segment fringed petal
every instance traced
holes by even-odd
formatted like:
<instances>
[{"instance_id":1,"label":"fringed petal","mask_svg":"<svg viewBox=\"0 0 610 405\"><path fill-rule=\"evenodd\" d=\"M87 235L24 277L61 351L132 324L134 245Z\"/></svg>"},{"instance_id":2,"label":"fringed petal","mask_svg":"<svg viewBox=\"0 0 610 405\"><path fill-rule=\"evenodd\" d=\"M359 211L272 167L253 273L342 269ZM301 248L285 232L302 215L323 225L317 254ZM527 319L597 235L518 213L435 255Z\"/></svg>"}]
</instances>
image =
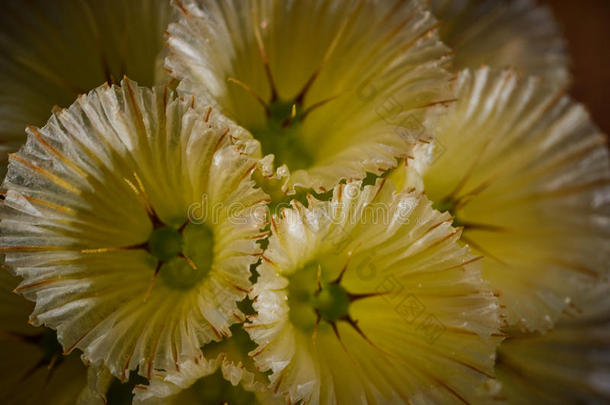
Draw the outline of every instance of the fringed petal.
<instances>
[{"instance_id":1,"label":"fringed petal","mask_svg":"<svg viewBox=\"0 0 610 405\"><path fill-rule=\"evenodd\" d=\"M419 192L396 193L390 182L379 180L376 185L362 187L358 181L335 187L331 201L320 201L310 198L306 207L297 202L272 218L269 245L257 270L259 277L251 292L257 314L245 327L259 347L250 353L261 370L270 372L270 389L290 403L326 404L341 403L463 403L478 398L477 390L493 372L495 349L501 338L497 333L500 323L496 299L481 278L477 258L458 244L461 230L452 228L450 215L433 210L430 202ZM321 310L312 303L331 288L340 291L338 304Z\"/></svg>"},{"instance_id":2,"label":"fringed petal","mask_svg":"<svg viewBox=\"0 0 610 405\"><path fill-rule=\"evenodd\" d=\"M175 4L181 15L180 21L170 25L166 65L173 76L181 80L180 88L204 98L251 132L261 142L264 155L274 155L267 163L268 176L281 180L284 192L293 193L296 187L325 192L343 179L363 179L368 171L377 174L396 165L396 159L407 155L411 145L427 136L427 127L452 98L448 85L450 77L443 67L447 64L449 50L437 40L435 19L416 1L322 1L294 2L278 0L219 1L213 0L175 0Z\"/></svg>"},{"instance_id":3,"label":"fringed petal","mask_svg":"<svg viewBox=\"0 0 610 405\"><path fill-rule=\"evenodd\" d=\"M164 87L147 90L126 79L121 86L103 86L80 98L69 108L55 113L43 129L29 128L27 144L12 159L4 186L8 191L0 215L2 251L12 272L24 278L16 290L37 303L30 322L55 328L66 353L78 347L92 364L105 364L115 376L126 381L129 371L139 367L139 373L150 378L154 370L173 370L181 360L198 356L202 345L230 335L229 326L244 319L236 303L246 296L250 287L250 265L256 262L261 251L256 241L264 236L267 197L249 178L257 163L247 152L252 150L249 135L210 108L198 106L193 98L181 99ZM161 248L178 245L178 250L167 256L154 245L156 235L161 235Z\"/></svg>"},{"instance_id":4,"label":"fringed petal","mask_svg":"<svg viewBox=\"0 0 610 405\"><path fill-rule=\"evenodd\" d=\"M553 86L561 87L569 84L570 78L569 68L570 62L565 42L549 7L537 4L535 0L432 0L431 5L434 13L441 22L440 31L440 38L455 51L454 66L457 71L466 68L476 69L485 65L497 68L513 68L523 74L536 75L542 77Z\"/></svg>"},{"instance_id":5,"label":"fringed petal","mask_svg":"<svg viewBox=\"0 0 610 405\"><path fill-rule=\"evenodd\" d=\"M464 70L457 81L458 101L436 130L436 142L443 147L444 152L431 161L424 160L418 163L424 172L424 189L439 209L446 210L455 215L455 223L464 227L462 240L484 256L483 273L505 307L509 326L528 331L541 331L549 328L571 301L577 304L580 296L607 274L610 259L610 172L607 139L592 122L583 106L574 102L561 92L549 89L536 78L523 79L511 71L499 71L483 68L473 72Z\"/></svg>"},{"instance_id":6,"label":"fringed petal","mask_svg":"<svg viewBox=\"0 0 610 405\"><path fill-rule=\"evenodd\" d=\"M163 32L166 28L172 13L168 0L137 0L123 1L101 0L87 0L75 2L70 0L33 0L26 3L19 0L5 0L0 5L0 103L0 175L5 176L7 155L18 150L25 140L25 125L43 125L47 120L54 106L67 107L76 97L106 82L118 82L125 74L144 85L152 85L167 79L159 64L158 55L164 44Z\"/></svg>"}]
</instances>

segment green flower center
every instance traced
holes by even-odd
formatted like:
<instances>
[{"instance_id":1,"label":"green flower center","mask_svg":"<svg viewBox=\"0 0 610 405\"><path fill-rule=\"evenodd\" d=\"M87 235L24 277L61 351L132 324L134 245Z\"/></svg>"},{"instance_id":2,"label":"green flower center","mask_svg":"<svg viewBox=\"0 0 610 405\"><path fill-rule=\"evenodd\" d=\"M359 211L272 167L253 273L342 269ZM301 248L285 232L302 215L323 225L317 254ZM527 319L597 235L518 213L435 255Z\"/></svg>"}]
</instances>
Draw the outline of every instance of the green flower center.
<instances>
[{"instance_id":1,"label":"green flower center","mask_svg":"<svg viewBox=\"0 0 610 405\"><path fill-rule=\"evenodd\" d=\"M269 105L267 115L266 125L259 128L253 128L252 132L255 138L260 141L265 155L274 153L276 166L285 164L292 170L305 169L311 166L315 160L303 141L302 136L303 109L301 103L295 102L275 101Z\"/></svg>"},{"instance_id":2,"label":"green flower center","mask_svg":"<svg viewBox=\"0 0 610 405\"><path fill-rule=\"evenodd\" d=\"M150 253L158 259L161 260L169 260L179 255L182 250L183 242L181 233L175 228L168 226L164 226L153 230L149 238L148 245Z\"/></svg>"},{"instance_id":3,"label":"green flower center","mask_svg":"<svg viewBox=\"0 0 610 405\"><path fill-rule=\"evenodd\" d=\"M212 231L208 226L201 224L188 223L187 225L179 229L169 226L162 226L152 231L148 243L148 249L151 255L157 258L161 278L167 287L183 290L191 288L199 283L211 270L214 254L214 236Z\"/></svg>"},{"instance_id":4,"label":"green flower center","mask_svg":"<svg viewBox=\"0 0 610 405\"><path fill-rule=\"evenodd\" d=\"M325 284L319 292L319 293L312 298L312 304L315 309L317 309L321 316L325 321L332 322L342 319L348 316L348 311L350 303L349 296L345 288L338 284Z\"/></svg>"},{"instance_id":5,"label":"green flower center","mask_svg":"<svg viewBox=\"0 0 610 405\"><path fill-rule=\"evenodd\" d=\"M320 280L320 288L317 281L318 263L314 261L290 276L288 298L290 310L290 317L292 324L304 331L313 331L318 315L322 320L332 323L349 317L349 309L351 301L350 296L346 289L339 283Z\"/></svg>"}]
</instances>

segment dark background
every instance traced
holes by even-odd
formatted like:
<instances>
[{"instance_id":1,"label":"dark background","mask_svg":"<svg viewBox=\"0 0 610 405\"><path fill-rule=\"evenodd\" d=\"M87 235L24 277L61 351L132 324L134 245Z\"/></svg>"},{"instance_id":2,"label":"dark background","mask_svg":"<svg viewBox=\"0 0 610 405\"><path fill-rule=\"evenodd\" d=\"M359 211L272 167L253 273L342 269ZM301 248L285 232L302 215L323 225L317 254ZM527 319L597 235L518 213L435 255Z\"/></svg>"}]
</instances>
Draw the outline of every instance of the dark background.
<instances>
[{"instance_id":1,"label":"dark background","mask_svg":"<svg viewBox=\"0 0 610 405\"><path fill-rule=\"evenodd\" d=\"M567 40L568 47L572 60L573 85L570 93L579 101L587 106L597 124L606 134L610 136L610 0L539 0L550 6Z\"/></svg>"}]
</instances>

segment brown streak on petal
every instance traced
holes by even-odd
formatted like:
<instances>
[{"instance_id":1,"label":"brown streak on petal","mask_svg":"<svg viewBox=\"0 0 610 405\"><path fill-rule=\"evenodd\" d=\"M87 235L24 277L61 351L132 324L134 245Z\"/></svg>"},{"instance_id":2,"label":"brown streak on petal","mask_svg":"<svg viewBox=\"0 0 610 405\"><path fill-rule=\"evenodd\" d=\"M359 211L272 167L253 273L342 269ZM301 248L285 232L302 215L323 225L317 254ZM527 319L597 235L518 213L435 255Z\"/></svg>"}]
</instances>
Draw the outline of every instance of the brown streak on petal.
<instances>
[{"instance_id":1,"label":"brown streak on petal","mask_svg":"<svg viewBox=\"0 0 610 405\"><path fill-rule=\"evenodd\" d=\"M26 128L33 133L38 142L49 151L56 156L65 164L71 168L76 172L83 178L87 178L87 173L85 172L73 162L52 146L47 142L37 128L28 125Z\"/></svg>"},{"instance_id":2,"label":"brown streak on petal","mask_svg":"<svg viewBox=\"0 0 610 405\"><path fill-rule=\"evenodd\" d=\"M190 17L190 13L188 11L184 6L180 0L174 0L174 2L175 4L184 15L186 17Z\"/></svg>"},{"instance_id":3,"label":"brown streak on petal","mask_svg":"<svg viewBox=\"0 0 610 405\"><path fill-rule=\"evenodd\" d=\"M37 204L45 206L54 210L62 212L69 215L75 215L76 211L71 208L67 207L64 207L47 201L32 197L26 196L22 196L28 201Z\"/></svg>"},{"instance_id":4,"label":"brown streak on petal","mask_svg":"<svg viewBox=\"0 0 610 405\"><path fill-rule=\"evenodd\" d=\"M59 186L77 195L80 195L80 191L75 187L66 181L46 170L32 164L28 162L24 159L14 154L8 154L9 158L17 161L34 171L46 177L53 182Z\"/></svg>"},{"instance_id":5,"label":"brown streak on petal","mask_svg":"<svg viewBox=\"0 0 610 405\"><path fill-rule=\"evenodd\" d=\"M206 112L206 114L204 119L205 123L208 123L212 112L212 108L213 107L209 106Z\"/></svg>"},{"instance_id":6,"label":"brown streak on petal","mask_svg":"<svg viewBox=\"0 0 610 405\"><path fill-rule=\"evenodd\" d=\"M124 383L127 381L129 373L128 372L126 377L126 375L127 369L128 371L129 364L135 352L136 348L136 344L131 345L133 346L121 372L121 382Z\"/></svg>"},{"instance_id":7,"label":"brown streak on petal","mask_svg":"<svg viewBox=\"0 0 610 405\"><path fill-rule=\"evenodd\" d=\"M8 246L6 247L0 247L0 253L26 252L35 252L56 251L69 251L68 247L60 246Z\"/></svg>"},{"instance_id":8,"label":"brown streak on petal","mask_svg":"<svg viewBox=\"0 0 610 405\"><path fill-rule=\"evenodd\" d=\"M79 343L96 327L94 326L78 338L71 346L64 350L63 355L67 355L71 353L78 344Z\"/></svg>"},{"instance_id":9,"label":"brown streak on petal","mask_svg":"<svg viewBox=\"0 0 610 405\"><path fill-rule=\"evenodd\" d=\"M70 278L62 277L58 277L60 278L46 279L46 280L20 286L19 286L12 291L17 292L21 292L21 291L36 287L42 286L55 283L56 282L67 280L73 280Z\"/></svg>"}]
</instances>

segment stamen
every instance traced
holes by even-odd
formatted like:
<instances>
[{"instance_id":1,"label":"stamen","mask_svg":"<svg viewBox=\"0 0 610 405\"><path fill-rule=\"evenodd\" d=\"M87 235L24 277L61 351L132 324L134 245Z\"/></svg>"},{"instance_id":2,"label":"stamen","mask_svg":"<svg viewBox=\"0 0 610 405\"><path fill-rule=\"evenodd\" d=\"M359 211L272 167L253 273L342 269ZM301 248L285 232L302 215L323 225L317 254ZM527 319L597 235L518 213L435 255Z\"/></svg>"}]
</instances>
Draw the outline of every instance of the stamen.
<instances>
[{"instance_id":1,"label":"stamen","mask_svg":"<svg viewBox=\"0 0 610 405\"><path fill-rule=\"evenodd\" d=\"M270 104L277 100L278 96L277 90L275 85L269 63L268 55L267 54L259 27L255 22L254 27L254 32L259 51L263 65L265 73L267 77L271 91ZM256 6L252 9L253 17L253 21L258 21L257 11L258 11Z\"/></svg>"},{"instance_id":2,"label":"stamen","mask_svg":"<svg viewBox=\"0 0 610 405\"><path fill-rule=\"evenodd\" d=\"M340 97L342 95L340 94L328 98L313 104L306 109L303 113L300 120L304 120L310 113L319 108L336 99Z\"/></svg>"},{"instance_id":3,"label":"stamen","mask_svg":"<svg viewBox=\"0 0 610 405\"><path fill-rule=\"evenodd\" d=\"M249 93L252 96L262 105L265 110L266 115L269 117L271 116L271 112L270 109L269 104L264 101L255 91L246 84L243 82L235 78L231 77L230 77L226 79L228 80L228 81L235 84L239 86Z\"/></svg>"},{"instance_id":4,"label":"stamen","mask_svg":"<svg viewBox=\"0 0 610 405\"><path fill-rule=\"evenodd\" d=\"M196 270L198 269L194 262L188 257L183 254L180 254L179 258L180 257L185 260L190 267L194 270Z\"/></svg>"},{"instance_id":5,"label":"stamen","mask_svg":"<svg viewBox=\"0 0 610 405\"><path fill-rule=\"evenodd\" d=\"M158 261L153 276L145 293L144 300L143 300L145 303L148 299L154 286L157 277L162 265L162 261Z\"/></svg>"}]
</instances>

